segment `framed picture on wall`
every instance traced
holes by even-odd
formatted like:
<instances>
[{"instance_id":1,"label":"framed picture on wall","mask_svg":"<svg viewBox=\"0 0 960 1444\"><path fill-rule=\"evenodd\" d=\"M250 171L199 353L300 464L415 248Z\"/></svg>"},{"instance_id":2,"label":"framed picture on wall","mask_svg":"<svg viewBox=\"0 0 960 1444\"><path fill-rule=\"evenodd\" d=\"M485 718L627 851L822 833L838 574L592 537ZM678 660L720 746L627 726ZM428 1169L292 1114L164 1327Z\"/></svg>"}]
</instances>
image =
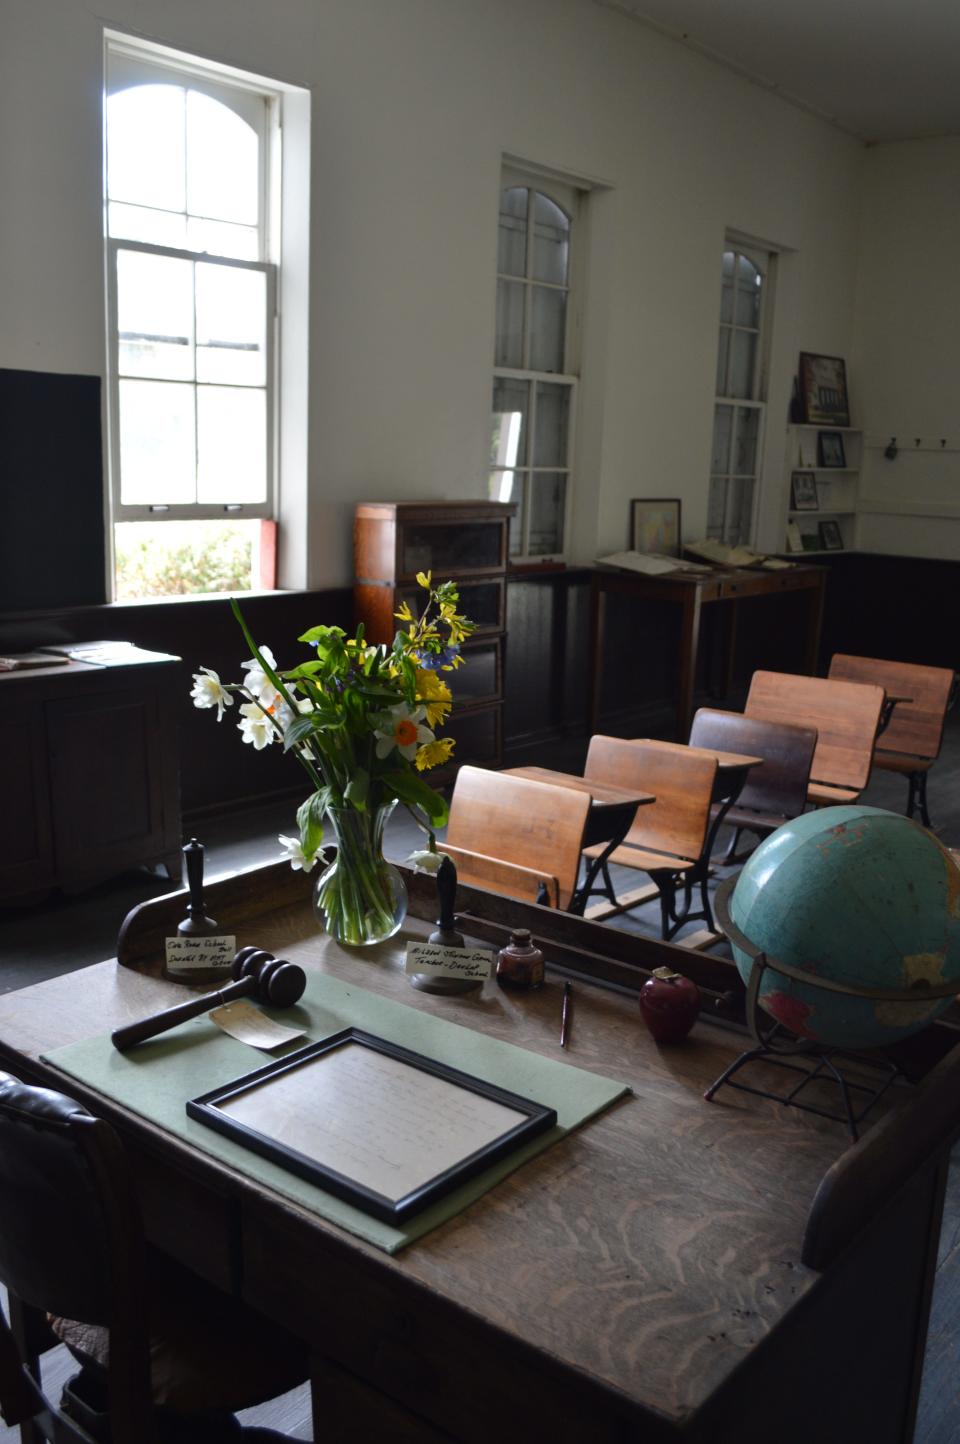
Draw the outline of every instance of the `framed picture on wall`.
<instances>
[{"instance_id":1,"label":"framed picture on wall","mask_svg":"<svg viewBox=\"0 0 960 1444\"><path fill-rule=\"evenodd\" d=\"M818 435L818 465L822 468L845 468L846 464L843 436L839 432L821 431Z\"/></svg>"},{"instance_id":2,"label":"framed picture on wall","mask_svg":"<svg viewBox=\"0 0 960 1444\"><path fill-rule=\"evenodd\" d=\"M825 550L843 550L843 541L838 523L833 520L824 520L819 523L819 536L821 547Z\"/></svg>"},{"instance_id":3,"label":"framed picture on wall","mask_svg":"<svg viewBox=\"0 0 960 1444\"><path fill-rule=\"evenodd\" d=\"M630 527L630 550L679 557L681 548L681 499L643 499L631 500Z\"/></svg>"},{"instance_id":4,"label":"framed picture on wall","mask_svg":"<svg viewBox=\"0 0 960 1444\"><path fill-rule=\"evenodd\" d=\"M804 421L809 424L819 424L839 426L849 426L850 422L844 359L801 352L799 379Z\"/></svg>"},{"instance_id":5,"label":"framed picture on wall","mask_svg":"<svg viewBox=\"0 0 960 1444\"><path fill-rule=\"evenodd\" d=\"M791 478L792 498L792 509L797 510L817 511L819 507L819 500L815 476L813 472L805 471L794 471Z\"/></svg>"}]
</instances>

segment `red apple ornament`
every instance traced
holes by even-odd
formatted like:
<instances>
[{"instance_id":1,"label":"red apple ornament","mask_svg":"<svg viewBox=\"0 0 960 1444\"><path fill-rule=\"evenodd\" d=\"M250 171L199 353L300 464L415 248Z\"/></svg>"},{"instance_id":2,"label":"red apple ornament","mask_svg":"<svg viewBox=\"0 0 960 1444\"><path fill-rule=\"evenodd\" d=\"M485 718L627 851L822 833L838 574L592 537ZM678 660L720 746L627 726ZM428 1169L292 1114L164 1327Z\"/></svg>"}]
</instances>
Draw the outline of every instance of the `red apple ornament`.
<instances>
[{"instance_id":1,"label":"red apple ornament","mask_svg":"<svg viewBox=\"0 0 960 1444\"><path fill-rule=\"evenodd\" d=\"M688 1035L699 1013L700 997L698 989L692 981L668 967L661 967L655 969L640 991L639 1002L641 1013L650 1033L657 1042L679 1042Z\"/></svg>"}]
</instances>

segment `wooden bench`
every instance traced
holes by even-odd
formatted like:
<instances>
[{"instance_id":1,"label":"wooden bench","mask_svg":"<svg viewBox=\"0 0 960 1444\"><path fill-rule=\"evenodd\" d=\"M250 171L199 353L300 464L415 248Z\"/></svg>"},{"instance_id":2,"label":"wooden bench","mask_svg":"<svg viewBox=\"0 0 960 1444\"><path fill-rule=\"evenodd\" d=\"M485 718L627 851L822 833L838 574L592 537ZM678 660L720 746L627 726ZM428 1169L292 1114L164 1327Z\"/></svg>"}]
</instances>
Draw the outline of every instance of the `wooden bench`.
<instances>
[{"instance_id":1,"label":"wooden bench","mask_svg":"<svg viewBox=\"0 0 960 1444\"><path fill-rule=\"evenodd\" d=\"M646 900L646 891L634 899L629 895L618 898L609 875L609 862L649 873L661 902L661 936L667 941L687 922L703 917L712 931L713 923L707 888L706 841L717 766L716 756L677 744L647 743L597 735L591 738L584 774L588 780L639 786L655 794L656 801L639 809L622 845L612 852L601 868L609 900L619 912ZM693 887L699 884L702 912L691 913ZM683 910L677 913L676 892L681 882L685 892ZM585 849L585 856L596 857L603 851L601 844Z\"/></svg>"},{"instance_id":2,"label":"wooden bench","mask_svg":"<svg viewBox=\"0 0 960 1444\"><path fill-rule=\"evenodd\" d=\"M908 784L907 816L911 818L917 804L924 826L931 827L927 804L927 776L940 751L946 713L954 695L955 675L951 669L838 654L831 659L829 678L881 685L888 694L898 694L902 699L894 707L887 726L878 740L873 763L880 769L893 771L906 777Z\"/></svg>"},{"instance_id":3,"label":"wooden bench","mask_svg":"<svg viewBox=\"0 0 960 1444\"><path fill-rule=\"evenodd\" d=\"M695 715L690 737L691 744L703 748L754 754L763 758L763 766L750 772L738 796L726 810L714 805L713 816L735 830L723 861L729 863L735 859L741 833L746 830L763 838L805 810L812 762L818 734L812 727L796 726L714 709L702 708Z\"/></svg>"},{"instance_id":4,"label":"wooden bench","mask_svg":"<svg viewBox=\"0 0 960 1444\"><path fill-rule=\"evenodd\" d=\"M577 885L583 837L591 803L590 793L465 765L458 773L451 802L446 839L437 845L454 859L461 882L524 901L542 901L567 910Z\"/></svg>"},{"instance_id":5,"label":"wooden bench","mask_svg":"<svg viewBox=\"0 0 960 1444\"><path fill-rule=\"evenodd\" d=\"M807 793L807 801L817 806L840 805L856 801L869 779L875 744L885 697L883 686L781 673L758 671L753 676L745 710L745 716L777 723L815 728L817 737Z\"/></svg>"}]
</instances>

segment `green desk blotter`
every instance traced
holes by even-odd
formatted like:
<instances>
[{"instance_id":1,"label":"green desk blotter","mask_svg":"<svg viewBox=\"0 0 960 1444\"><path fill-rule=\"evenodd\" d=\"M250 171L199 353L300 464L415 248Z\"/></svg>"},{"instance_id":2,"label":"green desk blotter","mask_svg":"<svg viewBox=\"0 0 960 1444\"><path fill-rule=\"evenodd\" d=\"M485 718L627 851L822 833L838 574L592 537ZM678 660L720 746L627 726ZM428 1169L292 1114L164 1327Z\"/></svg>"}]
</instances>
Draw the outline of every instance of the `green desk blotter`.
<instances>
[{"instance_id":1,"label":"green desk blotter","mask_svg":"<svg viewBox=\"0 0 960 1444\"><path fill-rule=\"evenodd\" d=\"M387 1252L394 1253L463 1210L518 1167L629 1091L629 1086L553 1060L321 974L311 974L302 1003L283 1019L304 1028L305 1037L289 1047L291 1051L353 1025L556 1109L559 1124L398 1227L381 1222L187 1117L186 1101L252 1071L269 1057L226 1035L204 1016L120 1054L106 1035L86 1039L45 1055L45 1060L206 1153Z\"/></svg>"}]
</instances>

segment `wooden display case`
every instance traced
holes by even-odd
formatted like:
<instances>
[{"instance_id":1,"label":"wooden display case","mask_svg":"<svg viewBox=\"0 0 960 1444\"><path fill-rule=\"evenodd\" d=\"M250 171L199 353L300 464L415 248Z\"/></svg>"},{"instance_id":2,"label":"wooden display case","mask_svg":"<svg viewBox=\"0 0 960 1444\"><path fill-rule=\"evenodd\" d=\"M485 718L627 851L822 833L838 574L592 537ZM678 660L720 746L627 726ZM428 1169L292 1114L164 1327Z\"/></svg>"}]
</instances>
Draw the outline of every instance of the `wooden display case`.
<instances>
[{"instance_id":1,"label":"wooden display case","mask_svg":"<svg viewBox=\"0 0 960 1444\"><path fill-rule=\"evenodd\" d=\"M516 510L516 504L478 501L361 502L356 508L354 528L355 619L371 642L390 644L398 625L395 614L404 600L417 612L424 596L416 581L417 572L431 571L437 580L456 579L459 589L461 610L477 624L477 630L463 648L466 666L452 678L455 706L445 733L457 739L456 764L468 762L497 767L501 764L504 655L506 632L506 576L509 522Z\"/></svg>"}]
</instances>

